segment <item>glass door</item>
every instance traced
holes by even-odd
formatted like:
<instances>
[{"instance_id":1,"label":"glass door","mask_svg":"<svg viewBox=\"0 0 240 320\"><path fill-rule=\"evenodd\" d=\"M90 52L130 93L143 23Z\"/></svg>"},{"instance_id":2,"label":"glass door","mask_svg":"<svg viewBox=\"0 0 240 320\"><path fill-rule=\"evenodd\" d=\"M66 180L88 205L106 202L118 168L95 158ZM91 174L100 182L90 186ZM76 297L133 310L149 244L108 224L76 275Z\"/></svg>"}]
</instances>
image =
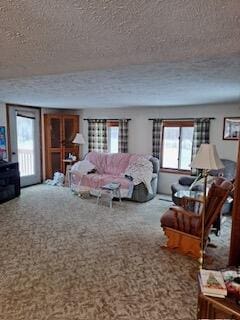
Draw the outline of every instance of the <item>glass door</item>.
<instances>
[{"instance_id":1,"label":"glass door","mask_svg":"<svg viewBox=\"0 0 240 320\"><path fill-rule=\"evenodd\" d=\"M40 150L40 128L39 123L40 117L40 113L39 109L13 106L9 106L9 121L10 133L11 155L11 161L19 163L19 167L20 175L21 186L26 186L38 183L40 183L41 179Z\"/></svg>"}]
</instances>

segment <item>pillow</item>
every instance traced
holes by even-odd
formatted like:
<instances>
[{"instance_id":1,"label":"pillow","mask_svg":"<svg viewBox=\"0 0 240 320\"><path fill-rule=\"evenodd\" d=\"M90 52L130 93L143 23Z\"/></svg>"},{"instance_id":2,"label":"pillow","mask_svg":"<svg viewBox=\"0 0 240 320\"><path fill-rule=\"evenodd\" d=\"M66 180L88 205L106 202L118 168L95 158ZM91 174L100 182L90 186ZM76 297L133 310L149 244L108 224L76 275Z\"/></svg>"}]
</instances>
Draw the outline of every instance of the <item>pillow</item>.
<instances>
[{"instance_id":1,"label":"pillow","mask_svg":"<svg viewBox=\"0 0 240 320\"><path fill-rule=\"evenodd\" d=\"M77 172L81 174L87 174L92 172L96 169L95 165L94 165L89 161L85 159L86 160L79 161L74 164L71 169L72 172Z\"/></svg>"},{"instance_id":2,"label":"pillow","mask_svg":"<svg viewBox=\"0 0 240 320\"><path fill-rule=\"evenodd\" d=\"M193 182L189 188L190 192L194 187L198 187L198 189L203 189L204 187L204 182L205 178L201 176L203 175L201 174L199 174ZM209 175L207 177L207 186L209 189L209 186L213 183L216 178L216 177Z\"/></svg>"}]
</instances>

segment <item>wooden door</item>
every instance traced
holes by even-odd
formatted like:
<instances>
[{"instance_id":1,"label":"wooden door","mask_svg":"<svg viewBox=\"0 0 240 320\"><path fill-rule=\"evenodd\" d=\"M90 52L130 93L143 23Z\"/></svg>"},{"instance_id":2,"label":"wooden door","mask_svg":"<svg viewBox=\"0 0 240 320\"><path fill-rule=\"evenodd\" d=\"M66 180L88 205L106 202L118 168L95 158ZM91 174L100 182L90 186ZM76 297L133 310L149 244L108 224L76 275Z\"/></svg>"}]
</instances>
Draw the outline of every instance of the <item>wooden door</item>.
<instances>
[{"instance_id":1,"label":"wooden door","mask_svg":"<svg viewBox=\"0 0 240 320\"><path fill-rule=\"evenodd\" d=\"M71 153L78 156L78 147L73 144L72 141L77 133L79 132L79 116L75 115L51 114L44 115L45 133L45 148L46 170L46 178L52 179L54 172L58 171L59 172L65 173L65 168L63 160L67 158L69 153Z\"/></svg>"}]
</instances>

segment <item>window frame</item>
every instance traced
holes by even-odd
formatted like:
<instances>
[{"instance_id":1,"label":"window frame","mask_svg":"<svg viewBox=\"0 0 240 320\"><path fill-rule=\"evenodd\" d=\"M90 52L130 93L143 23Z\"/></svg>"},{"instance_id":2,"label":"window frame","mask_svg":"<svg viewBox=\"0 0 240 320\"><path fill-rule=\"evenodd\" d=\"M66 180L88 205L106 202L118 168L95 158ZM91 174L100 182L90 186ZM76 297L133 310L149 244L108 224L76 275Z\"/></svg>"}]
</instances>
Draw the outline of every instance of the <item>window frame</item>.
<instances>
[{"instance_id":1,"label":"window frame","mask_svg":"<svg viewBox=\"0 0 240 320\"><path fill-rule=\"evenodd\" d=\"M182 134L182 128L185 127L194 127L194 120L163 120L162 132L161 143L161 151L160 149L161 155L161 172L173 173L177 174L176 173L189 175L191 174L191 170L181 169L179 168L181 152ZM179 140L178 161L178 168L170 168L164 167L162 166L163 162L163 157L164 133L164 128L167 127L176 127L180 128L179 133L178 142Z\"/></svg>"}]
</instances>

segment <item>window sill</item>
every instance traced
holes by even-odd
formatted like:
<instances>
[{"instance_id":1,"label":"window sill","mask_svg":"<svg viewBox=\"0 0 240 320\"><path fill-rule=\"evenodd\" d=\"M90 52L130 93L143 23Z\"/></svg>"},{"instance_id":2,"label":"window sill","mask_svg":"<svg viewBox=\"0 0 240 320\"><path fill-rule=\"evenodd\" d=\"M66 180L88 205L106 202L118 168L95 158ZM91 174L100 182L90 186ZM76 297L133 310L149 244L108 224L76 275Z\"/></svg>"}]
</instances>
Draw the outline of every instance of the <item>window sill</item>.
<instances>
[{"instance_id":1,"label":"window sill","mask_svg":"<svg viewBox=\"0 0 240 320\"><path fill-rule=\"evenodd\" d=\"M162 172L167 173L178 174L189 175L189 176L191 175L191 171L189 170L182 170L167 168L160 168L160 173Z\"/></svg>"}]
</instances>

